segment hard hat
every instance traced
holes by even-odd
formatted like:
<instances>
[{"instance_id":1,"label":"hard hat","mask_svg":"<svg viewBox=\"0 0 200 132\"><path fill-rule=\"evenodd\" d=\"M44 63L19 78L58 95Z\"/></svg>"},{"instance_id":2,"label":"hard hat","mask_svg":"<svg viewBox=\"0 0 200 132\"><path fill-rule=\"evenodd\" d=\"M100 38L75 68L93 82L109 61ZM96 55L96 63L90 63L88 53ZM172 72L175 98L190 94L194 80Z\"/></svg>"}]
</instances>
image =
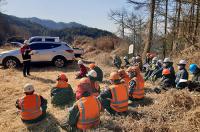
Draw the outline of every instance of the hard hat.
<instances>
[{"instance_id":1,"label":"hard hat","mask_svg":"<svg viewBox=\"0 0 200 132\"><path fill-rule=\"evenodd\" d=\"M159 63L163 63L163 60L159 59L158 61Z\"/></svg>"},{"instance_id":2,"label":"hard hat","mask_svg":"<svg viewBox=\"0 0 200 132\"><path fill-rule=\"evenodd\" d=\"M136 59L140 59L140 56L136 56Z\"/></svg>"},{"instance_id":3,"label":"hard hat","mask_svg":"<svg viewBox=\"0 0 200 132\"><path fill-rule=\"evenodd\" d=\"M112 72L110 75L109 79L112 80L120 80L120 76L119 76L118 72Z\"/></svg>"},{"instance_id":4,"label":"hard hat","mask_svg":"<svg viewBox=\"0 0 200 132\"><path fill-rule=\"evenodd\" d=\"M163 75L169 75L170 74L170 70L168 69L163 69L162 74Z\"/></svg>"},{"instance_id":5,"label":"hard hat","mask_svg":"<svg viewBox=\"0 0 200 132\"><path fill-rule=\"evenodd\" d=\"M191 64L189 67L190 72L193 73L197 70L198 67L197 64Z\"/></svg>"},{"instance_id":6,"label":"hard hat","mask_svg":"<svg viewBox=\"0 0 200 132\"><path fill-rule=\"evenodd\" d=\"M27 83L27 84L24 85L24 92L27 93L35 91L34 90L34 88L32 84Z\"/></svg>"},{"instance_id":7,"label":"hard hat","mask_svg":"<svg viewBox=\"0 0 200 132\"><path fill-rule=\"evenodd\" d=\"M25 39L24 44L29 44L29 42L30 41L26 40Z\"/></svg>"},{"instance_id":8,"label":"hard hat","mask_svg":"<svg viewBox=\"0 0 200 132\"><path fill-rule=\"evenodd\" d=\"M97 76L97 72L94 70L90 70L92 71L89 71L87 75L88 77L92 77L96 78Z\"/></svg>"},{"instance_id":9,"label":"hard hat","mask_svg":"<svg viewBox=\"0 0 200 132\"><path fill-rule=\"evenodd\" d=\"M97 66L93 63L92 62L89 66L90 69L94 69L95 66Z\"/></svg>"},{"instance_id":10,"label":"hard hat","mask_svg":"<svg viewBox=\"0 0 200 132\"><path fill-rule=\"evenodd\" d=\"M155 57L151 60L153 61L157 61L158 59L159 58Z\"/></svg>"},{"instance_id":11,"label":"hard hat","mask_svg":"<svg viewBox=\"0 0 200 132\"><path fill-rule=\"evenodd\" d=\"M188 63L184 60L180 60L178 64L179 65L186 65Z\"/></svg>"},{"instance_id":12,"label":"hard hat","mask_svg":"<svg viewBox=\"0 0 200 132\"><path fill-rule=\"evenodd\" d=\"M64 81L68 81L68 80L67 76L63 73L61 73L58 77L58 79Z\"/></svg>"},{"instance_id":13,"label":"hard hat","mask_svg":"<svg viewBox=\"0 0 200 132\"><path fill-rule=\"evenodd\" d=\"M128 59L127 55L126 57L125 55L124 59Z\"/></svg>"},{"instance_id":14,"label":"hard hat","mask_svg":"<svg viewBox=\"0 0 200 132\"><path fill-rule=\"evenodd\" d=\"M169 59L171 58L165 58L163 62L164 63L173 62Z\"/></svg>"},{"instance_id":15,"label":"hard hat","mask_svg":"<svg viewBox=\"0 0 200 132\"><path fill-rule=\"evenodd\" d=\"M82 59L81 61L80 59L78 62L78 65L82 65L83 63Z\"/></svg>"}]
</instances>

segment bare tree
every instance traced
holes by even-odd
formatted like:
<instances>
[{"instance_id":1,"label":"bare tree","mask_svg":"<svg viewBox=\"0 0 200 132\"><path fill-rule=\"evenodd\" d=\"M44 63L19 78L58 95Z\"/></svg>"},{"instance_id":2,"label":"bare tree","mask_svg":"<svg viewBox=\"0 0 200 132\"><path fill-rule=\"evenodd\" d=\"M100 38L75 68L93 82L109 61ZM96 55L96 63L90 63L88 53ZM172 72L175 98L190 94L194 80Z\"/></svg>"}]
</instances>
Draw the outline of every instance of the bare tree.
<instances>
[{"instance_id":1,"label":"bare tree","mask_svg":"<svg viewBox=\"0 0 200 132\"><path fill-rule=\"evenodd\" d=\"M118 24L120 28L120 34L123 39L125 38L125 27L126 29L127 25L125 25L125 20L127 16L127 12L124 8L121 10L110 10L110 13L108 15L110 19L115 21L117 25Z\"/></svg>"}]
</instances>

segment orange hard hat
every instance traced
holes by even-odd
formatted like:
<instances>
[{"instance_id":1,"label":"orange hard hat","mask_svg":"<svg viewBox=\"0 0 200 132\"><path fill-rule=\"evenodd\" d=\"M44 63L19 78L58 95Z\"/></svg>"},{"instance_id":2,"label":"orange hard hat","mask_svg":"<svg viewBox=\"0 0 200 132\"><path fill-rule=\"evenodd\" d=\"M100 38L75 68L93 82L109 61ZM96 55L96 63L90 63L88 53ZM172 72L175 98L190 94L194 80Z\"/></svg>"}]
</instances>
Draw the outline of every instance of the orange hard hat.
<instances>
[{"instance_id":1,"label":"orange hard hat","mask_svg":"<svg viewBox=\"0 0 200 132\"><path fill-rule=\"evenodd\" d=\"M168 69L163 69L162 74L163 75L169 75L170 74L170 70Z\"/></svg>"},{"instance_id":2,"label":"orange hard hat","mask_svg":"<svg viewBox=\"0 0 200 132\"><path fill-rule=\"evenodd\" d=\"M64 81L68 81L68 80L67 76L63 73L61 73L58 77L58 79Z\"/></svg>"},{"instance_id":3,"label":"orange hard hat","mask_svg":"<svg viewBox=\"0 0 200 132\"><path fill-rule=\"evenodd\" d=\"M92 62L89 66L90 69L94 69L95 66L97 66L93 63Z\"/></svg>"},{"instance_id":4,"label":"orange hard hat","mask_svg":"<svg viewBox=\"0 0 200 132\"><path fill-rule=\"evenodd\" d=\"M120 76L119 76L118 72L112 72L110 75L109 79L112 80L120 80Z\"/></svg>"}]
</instances>

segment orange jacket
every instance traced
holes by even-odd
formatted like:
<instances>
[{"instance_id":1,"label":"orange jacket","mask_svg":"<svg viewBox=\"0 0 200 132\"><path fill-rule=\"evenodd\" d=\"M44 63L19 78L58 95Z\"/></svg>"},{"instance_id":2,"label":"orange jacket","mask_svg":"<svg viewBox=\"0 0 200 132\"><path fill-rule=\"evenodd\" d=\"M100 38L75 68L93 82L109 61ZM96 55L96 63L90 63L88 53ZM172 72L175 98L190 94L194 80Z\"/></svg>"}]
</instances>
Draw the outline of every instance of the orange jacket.
<instances>
[{"instance_id":1,"label":"orange jacket","mask_svg":"<svg viewBox=\"0 0 200 132\"><path fill-rule=\"evenodd\" d=\"M19 105L21 109L21 118L24 120L32 120L37 118L42 115L42 112L40 108L41 104L41 101L40 96L36 95L38 94L35 94L31 95L27 95L21 99L19 101Z\"/></svg>"},{"instance_id":2,"label":"orange jacket","mask_svg":"<svg viewBox=\"0 0 200 132\"><path fill-rule=\"evenodd\" d=\"M58 81L56 87L57 88L68 88L69 85L68 82L64 81Z\"/></svg>"},{"instance_id":3,"label":"orange jacket","mask_svg":"<svg viewBox=\"0 0 200 132\"><path fill-rule=\"evenodd\" d=\"M145 82L140 72L140 71L139 67L136 71L136 74L137 76L131 80L134 80L136 83L136 87L135 87L133 92L132 97L136 99L140 99L144 98L144 84Z\"/></svg>"},{"instance_id":4,"label":"orange jacket","mask_svg":"<svg viewBox=\"0 0 200 132\"><path fill-rule=\"evenodd\" d=\"M128 110L128 87L126 87L124 83L122 83L120 84L111 86L111 92L112 96L111 103L111 108L115 110L117 112L124 112Z\"/></svg>"},{"instance_id":5,"label":"orange jacket","mask_svg":"<svg viewBox=\"0 0 200 132\"><path fill-rule=\"evenodd\" d=\"M98 99L94 96L87 96L89 97L84 97L77 101L77 104L80 114L77 124L77 128L84 130L97 126L100 122L100 117L101 105Z\"/></svg>"}]
</instances>

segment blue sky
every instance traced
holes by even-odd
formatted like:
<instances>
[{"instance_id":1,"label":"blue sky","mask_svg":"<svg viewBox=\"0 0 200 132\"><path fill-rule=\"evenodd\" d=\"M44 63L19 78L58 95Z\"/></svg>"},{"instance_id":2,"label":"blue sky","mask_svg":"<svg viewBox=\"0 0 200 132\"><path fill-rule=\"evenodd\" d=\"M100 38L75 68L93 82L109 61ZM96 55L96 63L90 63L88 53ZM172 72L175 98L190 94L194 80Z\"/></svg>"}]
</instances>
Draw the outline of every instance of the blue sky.
<instances>
[{"instance_id":1,"label":"blue sky","mask_svg":"<svg viewBox=\"0 0 200 132\"><path fill-rule=\"evenodd\" d=\"M117 25L113 24L115 23L108 19L108 13L110 9L121 9L122 7L129 8L133 8L125 2L127 1L125 0L6 0L7 4L2 7L3 11L3 13L11 15L14 15L18 17L36 17L44 19L51 19L58 22L72 22L72 21L76 22L92 27L108 30L113 32L117 31Z\"/></svg>"}]
</instances>

